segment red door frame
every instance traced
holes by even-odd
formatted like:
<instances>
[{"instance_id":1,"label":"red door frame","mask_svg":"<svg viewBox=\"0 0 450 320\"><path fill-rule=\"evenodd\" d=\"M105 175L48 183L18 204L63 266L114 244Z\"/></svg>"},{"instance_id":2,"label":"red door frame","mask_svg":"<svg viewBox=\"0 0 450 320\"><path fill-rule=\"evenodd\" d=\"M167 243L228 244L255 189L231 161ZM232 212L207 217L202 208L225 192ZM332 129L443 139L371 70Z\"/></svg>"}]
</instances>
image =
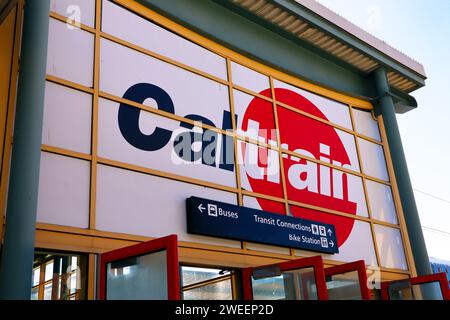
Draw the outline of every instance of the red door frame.
<instances>
[{"instance_id":1,"label":"red door frame","mask_svg":"<svg viewBox=\"0 0 450 320\"><path fill-rule=\"evenodd\" d=\"M253 300L253 296L251 279L254 268L261 268L274 266L278 266L282 272L292 270L305 268L312 267L314 268L314 272L317 290L318 300L328 300L328 294L326 285L325 280L325 275L322 257L320 256L311 257L303 258L277 264L273 264L260 267L250 267L242 269L242 280L243 294L244 300Z\"/></svg>"},{"instance_id":2,"label":"red door frame","mask_svg":"<svg viewBox=\"0 0 450 320\"><path fill-rule=\"evenodd\" d=\"M167 254L167 278L168 300L180 300L180 280L178 254L178 244L176 235L170 235L165 237L160 238L115 250L104 253L100 255L100 285L99 296L100 300L106 300L106 268L107 264L116 261L160 251L166 250Z\"/></svg>"},{"instance_id":3,"label":"red door frame","mask_svg":"<svg viewBox=\"0 0 450 320\"><path fill-rule=\"evenodd\" d=\"M331 267L325 269L325 276L331 276L350 272L357 271L358 275L359 282L362 300L370 300L371 296L370 290L367 285L367 277L365 261L363 260L359 260L354 262L344 264Z\"/></svg>"},{"instance_id":4,"label":"red door frame","mask_svg":"<svg viewBox=\"0 0 450 320\"><path fill-rule=\"evenodd\" d=\"M439 282L443 299L444 300L450 300L450 291L448 281L445 273L436 273L438 274L433 274L415 277L409 279L410 285L417 285L427 283L435 282ZM389 286L395 282L404 281L408 280L408 279L404 280L400 280L385 282L381 283L381 295L383 300L390 300L389 291Z\"/></svg>"}]
</instances>

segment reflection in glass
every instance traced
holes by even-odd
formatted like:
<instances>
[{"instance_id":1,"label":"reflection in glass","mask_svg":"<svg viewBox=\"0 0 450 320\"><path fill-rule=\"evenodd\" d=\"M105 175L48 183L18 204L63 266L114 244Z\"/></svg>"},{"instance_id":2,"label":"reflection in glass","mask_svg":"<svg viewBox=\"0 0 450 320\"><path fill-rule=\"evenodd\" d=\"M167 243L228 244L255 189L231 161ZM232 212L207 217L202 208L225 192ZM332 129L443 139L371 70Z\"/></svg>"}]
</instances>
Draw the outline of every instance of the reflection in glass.
<instances>
[{"instance_id":1,"label":"reflection in glass","mask_svg":"<svg viewBox=\"0 0 450 320\"><path fill-rule=\"evenodd\" d=\"M254 300L282 300L286 299L286 295L284 283L284 279L291 276L287 274L285 275L281 275L276 277L272 277L258 280L252 279L253 295Z\"/></svg>"},{"instance_id":2,"label":"reflection in glass","mask_svg":"<svg viewBox=\"0 0 450 320\"><path fill-rule=\"evenodd\" d=\"M408 269L401 234L399 229L387 227L382 225L374 224L374 228L376 239L380 254L380 262L382 267L399 269L406 270Z\"/></svg>"},{"instance_id":3,"label":"reflection in glass","mask_svg":"<svg viewBox=\"0 0 450 320\"><path fill-rule=\"evenodd\" d=\"M32 276L32 287L30 297L33 300L72 300L85 299L86 289L86 281L87 260L85 256L62 253L35 252Z\"/></svg>"},{"instance_id":4,"label":"reflection in glass","mask_svg":"<svg viewBox=\"0 0 450 320\"><path fill-rule=\"evenodd\" d=\"M358 271L353 271L348 273L333 275L327 278L326 286L327 285L329 300L360 300L362 299L360 286L359 282Z\"/></svg>"},{"instance_id":5,"label":"reflection in glass","mask_svg":"<svg viewBox=\"0 0 450 320\"><path fill-rule=\"evenodd\" d=\"M31 298L29 299L34 300L38 300L38 298L39 288L33 288L31 292Z\"/></svg>"},{"instance_id":6,"label":"reflection in glass","mask_svg":"<svg viewBox=\"0 0 450 320\"><path fill-rule=\"evenodd\" d=\"M313 268L305 268L303 269L285 271L279 276L270 277L259 279L252 279L253 296L254 300L318 300L316 285Z\"/></svg>"},{"instance_id":7,"label":"reflection in glass","mask_svg":"<svg viewBox=\"0 0 450 320\"><path fill-rule=\"evenodd\" d=\"M374 177L384 181L389 181L389 177L386 164L383 148L382 146L358 137L358 140L361 158L364 170L364 173L372 177Z\"/></svg>"},{"instance_id":8,"label":"reflection in glass","mask_svg":"<svg viewBox=\"0 0 450 320\"><path fill-rule=\"evenodd\" d=\"M376 219L394 224L398 224L392 191L390 186L386 185L370 180L366 180L366 184L368 196L373 218Z\"/></svg>"},{"instance_id":9,"label":"reflection in glass","mask_svg":"<svg viewBox=\"0 0 450 320\"><path fill-rule=\"evenodd\" d=\"M52 283L51 283L44 285L44 300L52 300Z\"/></svg>"},{"instance_id":10,"label":"reflection in glass","mask_svg":"<svg viewBox=\"0 0 450 320\"><path fill-rule=\"evenodd\" d=\"M108 300L164 300L168 298L167 281L167 251L161 251L117 261L107 264L107 270L106 295Z\"/></svg>"},{"instance_id":11,"label":"reflection in glass","mask_svg":"<svg viewBox=\"0 0 450 320\"><path fill-rule=\"evenodd\" d=\"M355 123L356 131L364 135L379 141L381 141L380 133L377 121L374 120L370 111L366 111L360 110L353 108L353 114Z\"/></svg>"},{"instance_id":12,"label":"reflection in glass","mask_svg":"<svg viewBox=\"0 0 450 320\"><path fill-rule=\"evenodd\" d=\"M226 279L219 282L209 284L188 290L183 292L183 300L232 300L233 296L232 295L232 287L230 279Z\"/></svg>"},{"instance_id":13,"label":"reflection in glass","mask_svg":"<svg viewBox=\"0 0 450 320\"><path fill-rule=\"evenodd\" d=\"M53 275L53 261L52 261L48 263L47 264L45 270L45 281L47 281L51 279L52 279Z\"/></svg>"},{"instance_id":14,"label":"reflection in glass","mask_svg":"<svg viewBox=\"0 0 450 320\"><path fill-rule=\"evenodd\" d=\"M233 272L229 270L223 270L212 268L195 267L187 266L182 266L181 269L182 291L182 299L187 300L232 300L234 297L232 287L233 286L232 282Z\"/></svg>"},{"instance_id":15,"label":"reflection in glass","mask_svg":"<svg viewBox=\"0 0 450 320\"><path fill-rule=\"evenodd\" d=\"M182 266L182 286L187 286L199 282L216 278L222 276L220 269L204 268L198 267Z\"/></svg>"},{"instance_id":16,"label":"reflection in glass","mask_svg":"<svg viewBox=\"0 0 450 320\"><path fill-rule=\"evenodd\" d=\"M39 268L35 268L33 271L32 276L32 285L33 287L39 284L40 280L40 270Z\"/></svg>"},{"instance_id":17,"label":"reflection in glass","mask_svg":"<svg viewBox=\"0 0 450 320\"><path fill-rule=\"evenodd\" d=\"M411 285L409 280L404 281L399 281L392 284L388 288L390 300L424 300L426 295L426 299L433 300L443 300L442 294L439 282L431 282L419 284Z\"/></svg>"}]
</instances>

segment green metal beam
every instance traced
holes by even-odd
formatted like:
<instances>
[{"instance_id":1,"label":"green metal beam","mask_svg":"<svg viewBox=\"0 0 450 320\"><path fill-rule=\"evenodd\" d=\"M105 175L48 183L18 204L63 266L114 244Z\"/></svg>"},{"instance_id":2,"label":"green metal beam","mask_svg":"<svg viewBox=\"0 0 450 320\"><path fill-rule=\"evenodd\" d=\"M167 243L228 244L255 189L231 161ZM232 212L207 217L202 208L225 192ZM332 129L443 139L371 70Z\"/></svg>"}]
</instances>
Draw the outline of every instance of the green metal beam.
<instances>
[{"instance_id":1,"label":"green metal beam","mask_svg":"<svg viewBox=\"0 0 450 320\"><path fill-rule=\"evenodd\" d=\"M411 183L406 160L402 144L394 108L394 104L387 78L386 70L383 67L375 71L373 77L377 92L380 98L376 106L377 113L382 115L395 173L398 188L400 195L403 210L409 238L411 244L414 260L418 275L426 275L432 273L425 243L422 231L420 220Z\"/></svg>"},{"instance_id":2,"label":"green metal beam","mask_svg":"<svg viewBox=\"0 0 450 320\"><path fill-rule=\"evenodd\" d=\"M50 0L27 0L25 5L22 41L21 60L15 120L14 141L12 152L10 181L9 185L4 244L2 251L0 267L0 299L12 299L25 300L30 299L32 271L34 252L36 219L41 149L42 124L43 118L49 19Z\"/></svg>"},{"instance_id":3,"label":"green metal beam","mask_svg":"<svg viewBox=\"0 0 450 320\"><path fill-rule=\"evenodd\" d=\"M412 110L418 107L417 101L414 97L410 95L400 91L393 88L391 88L391 92L394 99L394 101L395 109L396 113L402 114Z\"/></svg>"}]
</instances>

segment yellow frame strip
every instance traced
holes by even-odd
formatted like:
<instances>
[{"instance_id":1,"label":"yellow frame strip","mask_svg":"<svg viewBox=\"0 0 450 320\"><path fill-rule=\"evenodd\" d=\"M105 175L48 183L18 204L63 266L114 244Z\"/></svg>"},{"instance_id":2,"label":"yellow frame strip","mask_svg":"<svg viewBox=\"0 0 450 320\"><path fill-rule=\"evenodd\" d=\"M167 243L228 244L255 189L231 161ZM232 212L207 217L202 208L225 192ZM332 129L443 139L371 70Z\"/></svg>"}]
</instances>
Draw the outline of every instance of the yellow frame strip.
<instances>
[{"instance_id":1,"label":"yellow frame strip","mask_svg":"<svg viewBox=\"0 0 450 320\"><path fill-rule=\"evenodd\" d=\"M4 134L4 140L2 162L0 188L0 241L3 242L4 221L6 212L6 199L9 182L10 166L10 162L13 140L13 133L17 88L16 84L18 80L20 61L20 44L22 31L22 27L24 0L19 0L16 6L16 12L14 32L13 56L9 80L10 82L8 95L6 122Z\"/></svg>"}]
</instances>

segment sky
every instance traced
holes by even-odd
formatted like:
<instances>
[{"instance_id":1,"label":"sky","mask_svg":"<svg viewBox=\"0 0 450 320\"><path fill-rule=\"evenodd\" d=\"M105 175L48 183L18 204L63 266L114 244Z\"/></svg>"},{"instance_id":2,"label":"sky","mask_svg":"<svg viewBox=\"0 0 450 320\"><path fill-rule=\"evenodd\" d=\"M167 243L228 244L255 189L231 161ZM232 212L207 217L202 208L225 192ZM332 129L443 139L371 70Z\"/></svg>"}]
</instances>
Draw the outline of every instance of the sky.
<instances>
[{"instance_id":1,"label":"sky","mask_svg":"<svg viewBox=\"0 0 450 320\"><path fill-rule=\"evenodd\" d=\"M412 93L418 103L418 108L405 114L397 116L410 174L429 256L438 259L450 261L450 104L449 100L450 86L450 1L446 0L323 0L317 0L322 4L417 61L424 65L427 76L426 86Z\"/></svg>"}]
</instances>

